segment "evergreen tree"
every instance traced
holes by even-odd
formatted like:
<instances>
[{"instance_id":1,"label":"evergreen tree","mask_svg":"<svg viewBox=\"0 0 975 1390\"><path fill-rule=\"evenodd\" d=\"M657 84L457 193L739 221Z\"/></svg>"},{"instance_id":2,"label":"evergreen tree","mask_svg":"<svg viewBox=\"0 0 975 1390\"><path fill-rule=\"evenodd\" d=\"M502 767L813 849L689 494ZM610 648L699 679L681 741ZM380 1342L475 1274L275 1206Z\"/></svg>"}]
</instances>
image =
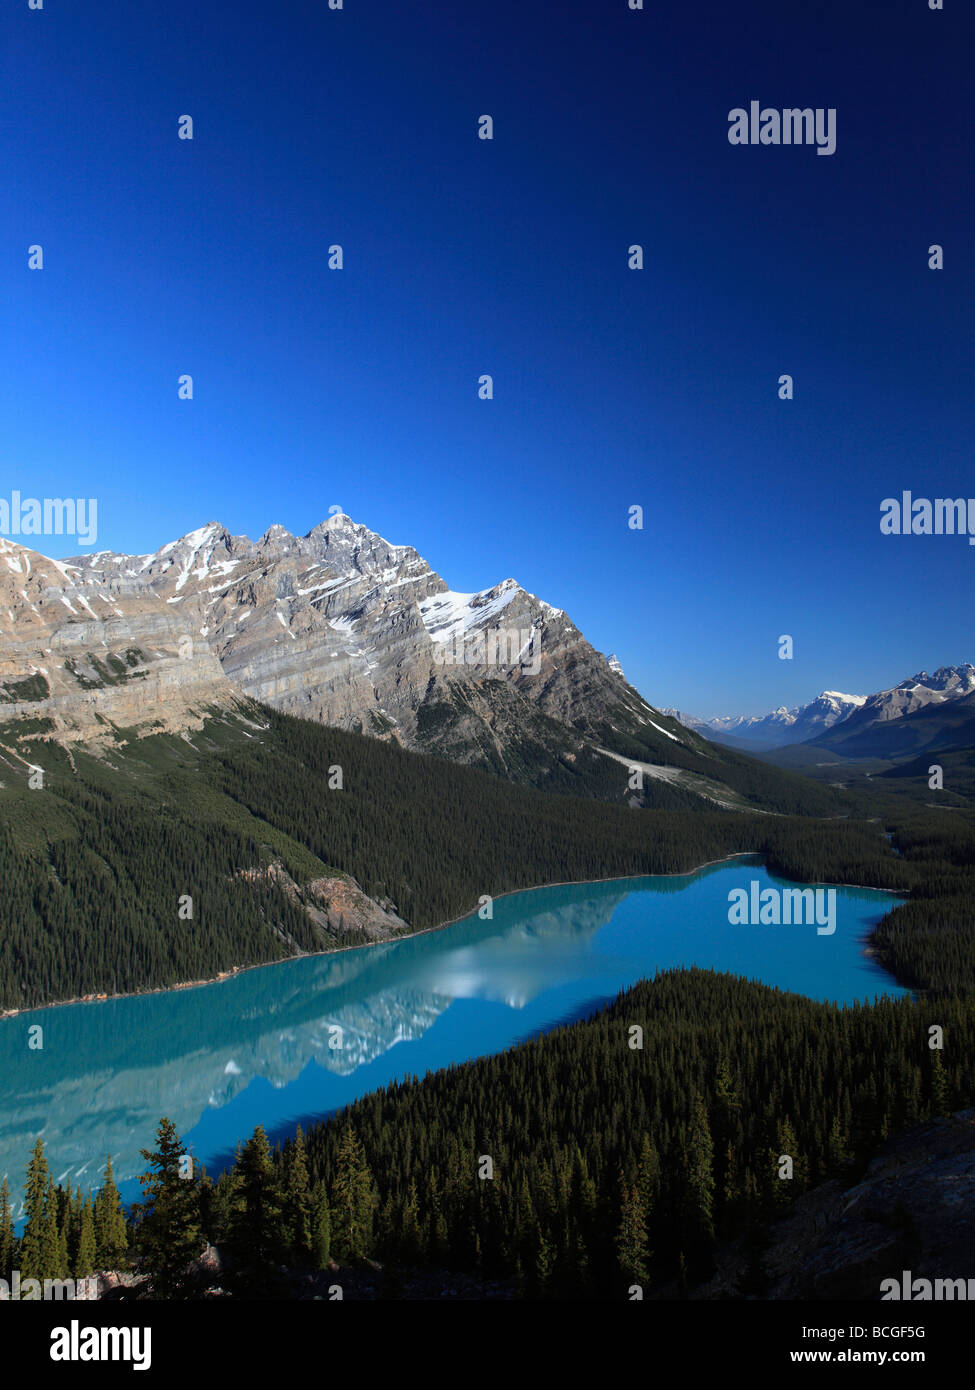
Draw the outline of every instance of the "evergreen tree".
<instances>
[{"instance_id":1,"label":"evergreen tree","mask_svg":"<svg viewBox=\"0 0 975 1390\"><path fill-rule=\"evenodd\" d=\"M645 1285L649 1278L649 1255L647 1235L647 1214L639 1185L627 1186L621 1171L620 1175L621 1197L621 1215L617 1243L618 1256L621 1270L627 1283Z\"/></svg>"},{"instance_id":2,"label":"evergreen tree","mask_svg":"<svg viewBox=\"0 0 975 1390\"><path fill-rule=\"evenodd\" d=\"M339 1148L332 1188L333 1224L333 1236L340 1259L346 1262L360 1261L370 1254L372 1246L373 1211L376 1204L376 1196L372 1177L363 1148L351 1124L346 1124Z\"/></svg>"},{"instance_id":3,"label":"evergreen tree","mask_svg":"<svg viewBox=\"0 0 975 1390\"><path fill-rule=\"evenodd\" d=\"M10 1189L5 1176L0 1184L0 1277L9 1282L13 1267L15 1239L10 1198Z\"/></svg>"},{"instance_id":4,"label":"evergreen tree","mask_svg":"<svg viewBox=\"0 0 975 1390\"><path fill-rule=\"evenodd\" d=\"M642 1138L637 1173L637 1187L644 1211L646 1220L649 1225L656 1203L660 1182L660 1166L659 1157L650 1139L649 1134L645 1133Z\"/></svg>"},{"instance_id":5,"label":"evergreen tree","mask_svg":"<svg viewBox=\"0 0 975 1390\"><path fill-rule=\"evenodd\" d=\"M420 1223L419 1196L415 1179L411 1179L407 1194L402 1206L398 1243L401 1259L408 1264L413 1265L421 1262L425 1255L425 1245Z\"/></svg>"},{"instance_id":6,"label":"evergreen tree","mask_svg":"<svg viewBox=\"0 0 975 1390\"><path fill-rule=\"evenodd\" d=\"M71 1185L68 1186L68 1243L69 1265L74 1269L79 1252L83 1207L84 1198L80 1183L77 1190L72 1191Z\"/></svg>"},{"instance_id":7,"label":"evergreen tree","mask_svg":"<svg viewBox=\"0 0 975 1390\"><path fill-rule=\"evenodd\" d=\"M786 1117L779 1125L776 1146L771 1156L774 1170L772 1192L774 1205L779 1209L786 1209L791 1205L795 1198L808 1188L808 1165L804 1156L799 1153L799 1143L790 1119ZM792 1178L784 1178L780 1176L782 1161L786 1156L792 1160Z\"/></svg>"},{"instance_id":8,"label":"evergreen tree","mask_svg":"<svg viewBox=\"0 0 975 1390\"><path fill-rule=\"evenodd\" d=\"M331 1247L331 1219L327 1186L322 1182L314 1188L313 1201L311 1255L314 1268L321 1270L327 1268L329 1264Z\"/></svg>"},{"instance_id":9,"label":"evergreen tree","mask_svg":"<svg viewBox=\"0 0 975 1390\"><path fill-rule=\"evenodd\" d=\"M111 1154L107 1159L104 1178L94 1200L93 1215L96 1246L95 1262L100 1270L118 1270L127 1264L128 1239L125 1219L118 1190L115 1183Z\"/></svg>"},{"instance_id":10,"label":"evergreen tree","mask_svg":"<svg viewBox=\"0 0 975 1390\"><path fill-rule=\"evenodd\" d=\"M826 1171L831 1176L839 1176L846 1170L850 1163L851 1156L848 1144L839 1118L835 1113L832 1119L826 1147Z\"/></svg>"},{"instance_id":11,"label":"evergreen tree","mask_svg":"<svg viewBox=\"0 0 975 1390\"><path fill-rule=\"evenodd\" d=\"M949 1098L948 1084L942 1062L940 1050L933 1049L929 1051L930 1065L930 1098L929 1109L930 1115L934 1118L946 1115L949 1110Z\"/></svg>"},{"instance_id":12,"label":"evergreen tree","mask_svg":"<svg viewBox=\"0 0 975 1390\"><path fill-rule=\"evenodd\" d=\"M188 1176L183 1176L188 1155L171 1121L165 1117L157 1129L157 1151L142 1150L142 1155L150 1167L139 1179L145 1200L134 1207L138 1222L138 1241L142 1266L147 1274L147 1292L154 1299L176 1299L189 1296L196 1282L187 1267L202 1254L204 1246L199 1210L197 1175L190 1161Z\"/></svg>"},{"instance_id":13,"label":"evergreen tree","mask_svg":"<svg viewBox=\"0 0 975 1390\"><path fill-rule=\"evenodd\" d=\"M41 1279L57 1277L58 1241L53 1209L49 1209L48 1192L50 1178L43 1141L38 1137L28 1165L25 1192L25 1214L26 1218L21 1255L21 1277Z\"/></svg>"},{"instance_id":14,"label":"evergreen tree","mask_svg":"<svg viewBox=\"0 0 975 1390\"><path fill-rule=\"evenodd\" d=\"M63 1192L55 1187L52 1177L49 1181L47 1209L50 1213L50 1219L54 1228L54 1237L57 1243L57 1260L58 1278L70 1277L70 1267L68 1249L69 1204L63 1200Z\"/></svg>"},{"instance_id":15,"label":"evergreen tree","mask_svg":"<svg viewBox=\"0 0 975 1390\"><path fill-rule=\"evenodd\" d=\"M287 1246L285 1199L280 1189L266 1134L262 1126L257 1126L252 1136L243 1146L235 1168L237 1180L229 1234L229 1242L238 1270L236 1284L239 1292L248 1293L262 1289L266 1293L273 1281L276 1265L283 1259Z\"/></svg>"},{"instance_id":16,"label":"evergreen tree","mask_svg":"<svg viewBox=\"0 0 975 1390\"><path fill-rule=\"evenodd\" d=\"M690 1200L690 1231L694 1242L708 1245L714 1240L714 1152L706 1108L702 1097L699 1093L695 1099L687 1149L687 1181Z\"/></svg>"},{"instance_id":17,"label":"evergreen tree","mask_svg":"<svg viewBox=\"0 0 975 1390\"><path fill-rule=\"evenodd\" d=\"M228 1241L234 1211L236 1206L239 1182L238 1170L243 1146L238 1145L234 1168L220 1174L209 1196L208 1209L209 1228L208 1233L210 1240L214 1245Z\"/></svg>"},{"instance_id":18,"label":"evergreen tree","mask_svg":"<svg viewBox=\"0 0 975 1390\"><path fill-rule=\"evenodd\" d=\"M85 1197L82 1209L78 1248L74 1269L75 1278L84 1278L93 1273L95 1269L97 1247L95 1217L90 1194Z\"/></svg>"},{"instance_id":19,"label":"evergreen tree","mask_svg":"<svg viewBox=\"0 0 975 1390\"><path fill-rule=\"evenodd\" d=\"M298 1125L293 1141L286 1147L284 1159L285 1183L285 1213L287 1242L297 1262L305 1262L311 1258L313 1205L303 1130Z\"/></svg>"}]
</instances>

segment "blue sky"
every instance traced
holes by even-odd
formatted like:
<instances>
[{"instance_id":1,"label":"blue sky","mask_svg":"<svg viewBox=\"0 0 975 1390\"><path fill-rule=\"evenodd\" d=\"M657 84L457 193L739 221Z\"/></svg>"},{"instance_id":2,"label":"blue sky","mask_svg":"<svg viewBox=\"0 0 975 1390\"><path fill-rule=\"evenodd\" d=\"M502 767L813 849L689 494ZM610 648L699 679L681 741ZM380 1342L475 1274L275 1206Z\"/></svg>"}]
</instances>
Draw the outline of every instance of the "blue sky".
<instances>
[{"instance_id":1,"label":"blue sky","mask_svg":"<svg viewBox=\"0 0 975 1390\"><path fill-rule=\"evenodd\" d=\"M43 12L7 8L0 71L7 100L3 132L0 495L98 497L100 547L145 552L211 519L255 537L274 521L305 533L336 505L393 541L413 544L454 589L479 589L511 576L569 613L599 650L617 652L628 676L650 700L707 715L800 703L824 687L866 693L921 669L975 658L970 619L975 552L962 538L880 536L880 500L891 495L974 496L972 88L969 74L975 15L958 0L933 13L923 1L663 5L631 13L624 0L540 5L504 0L482 7L393 0L191 6L48 0ZM728 112L755 99L768 107L836 107L837 150L729 145ZM60 557L78 551L73 538L42 537L36 548ZM929 244L945 245L945 270L927 269ZM494 115L495 140L477 140L477 118ZM645 246L646 269L626 268L631 243ZM779 374L795 377L795 400L777 399ZM795 660L777 659L779 634L795 637ZM495 400L476 399L480 374L493 374ZM180 374L193 374L194 400L177 400ZM331 243L344 246L345 269L326 268ZM44 270L26 269L31 244L44 246ZM630 505L645 507L644 530L627 528ZM194 140L176 138L182 114L194 116Z\"/></svg>"}]
</instances>

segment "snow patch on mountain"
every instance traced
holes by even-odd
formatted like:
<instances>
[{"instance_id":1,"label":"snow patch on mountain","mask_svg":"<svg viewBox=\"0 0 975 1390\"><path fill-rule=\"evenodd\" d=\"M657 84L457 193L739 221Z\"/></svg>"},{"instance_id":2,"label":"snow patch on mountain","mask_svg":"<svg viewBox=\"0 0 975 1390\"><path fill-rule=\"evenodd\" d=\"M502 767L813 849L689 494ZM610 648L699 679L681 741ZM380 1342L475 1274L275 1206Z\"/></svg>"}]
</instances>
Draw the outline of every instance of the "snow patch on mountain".
<instances>
[{"instance_id":1,"label":"snow patch on mountain","mask_svg":"<svg viewBox=\"0 0 975 1390\"><path fill-rule=\"evenodd\" d=\"M494 588L473 593L463 593L447 590L437 594L419 605L420 616L431 639L441 644L449 642L456 634L464 634L474 628L485 626L506 608L521 590L515 580L509 579Z\"/></svg>"}]
</instances>

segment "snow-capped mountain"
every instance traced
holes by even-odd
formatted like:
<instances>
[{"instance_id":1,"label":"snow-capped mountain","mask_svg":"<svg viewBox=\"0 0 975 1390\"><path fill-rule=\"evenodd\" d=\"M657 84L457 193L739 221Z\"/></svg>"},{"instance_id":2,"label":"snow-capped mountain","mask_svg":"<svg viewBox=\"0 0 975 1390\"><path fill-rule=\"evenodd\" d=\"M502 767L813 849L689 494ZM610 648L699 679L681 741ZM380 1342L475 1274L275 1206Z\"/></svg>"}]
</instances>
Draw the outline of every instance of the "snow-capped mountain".
<instances>
[{"instance_id":1,"label":"snow-capped mountain","mask_svg":"<svg viewBox=\"0 0 975 1390\"><path fill-rule=\"evenodd\" d=\"M809 741L851 756L877 757L894 756L937 745L943 724L955 731L967 722L969 706L975 720L975 666L966 663L938 668L932 676L923 671L888 689L864 697L826 690L808 704L790 709L781 707L764 716L734 716L704 720L670 708L663 711L702 736L734 745L768 748ZM904 720L903 727L891 734L879 728ZM950 709L950 716L940 720L938 711ZM951 746L958 746L956 733L950 734Z\"/></svg>"},{"instance_id":2,"label":"snow-capped mountain","mask_svg":"<svg viewBox=\"0 0 975 1390\"><path fill-rule=\"evenodd\" d=\"M893 688L871 695L863 704L855 726L878 720L882 722L906 716L933 705L940 705L963 698L975 691L975 666L966 663L961 665L940 667L932 676L923 671L906 679Z\"/></svg>"},{"instance_id":3,"label":"snow-capped mountain","mask_svg":"<svg viewBox=\"0 0 975 1390\"><path fill-rule=\"evenodd\" d=\"M940 668L930 675L923 671L886 690L873 694L836 727L816 737L815 743L849 757L903 757L929 749L971 746L975 741L975 665L965 664Z\"/></svg>"},{"instance_id":4,"label":"snow-capped mountain","mask_svg":"<svg viewBox=\"0 0 975 1390\"><path fill-rule=\"evenodd\" d=\"M726 739L733 743L741 742L765 747L804 741L843 721L856 709L863 705L867 697L825 690L807 705L790 708L782 706L763 716L729 716L705 720L671 709L665 710L681 723L706 737L719 741Z\"/></svg>"},{"instance_id":5,"label":"snow-capped mountain","mask_svg":"<svg viewBox=\"0 0 975 1390\"><path fill-rule=\"evenodd\" d=\"M618 658L614 652L607 659L607 663L614 672L620 676L625 678L622 666Z\"/></svg>"},{"instance_id":6,"label":"snow-capped mountain","mask_svg":"<svg viewBox=\"0 0 975 1390\"><path fill-rule=\"evenodd\" d=\"M44 719L52 737L64 742L98 740L121 728L139 733L197 727L210 709L250 697L290 714L400 742L461 761L481 762L510 775L577 756L580 734L608 744L634 733L643 738L647 754L693 745L626 683L618 664L593 649L563 611L526 591L513 577L474 593L453 591L409 545L394 545L340 513L299 537L274 524L256 542L211 522L145 556L104 551L61 564L7 541L0 552L0 629L5 639L0 668L1 722Z\"/></svg>"}]
</instances>

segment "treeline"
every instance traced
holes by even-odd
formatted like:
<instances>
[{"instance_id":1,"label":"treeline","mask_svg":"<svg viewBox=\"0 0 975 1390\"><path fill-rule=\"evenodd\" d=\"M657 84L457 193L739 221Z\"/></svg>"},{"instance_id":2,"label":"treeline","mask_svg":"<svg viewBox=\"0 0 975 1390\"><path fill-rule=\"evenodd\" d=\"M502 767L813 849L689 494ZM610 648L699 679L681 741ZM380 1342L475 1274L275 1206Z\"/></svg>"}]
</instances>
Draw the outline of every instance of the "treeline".
<instances>
[{"instance_id":1,"label":"treeline","mask_svg":"<svg viewBox=\"0 0 975 1390\"><path fill-rule=\"evenodd\" d=\"M910 900L885 915L872 937L880 962L906 984L939 994L975 993L975 815L967 811L934 811L929 809L898 813L888 818L892 841L912 875Z\"/></svg>"},{"instance_id":2,"label":"treeline","mask_svg":"<svg viewBox=\"0 0 975 1390\"><path fill-rule=\"evenodd\" d=\"M15 1237L7 1179L0 1184L0 1277L9 1284L13 1270L19 1270L22 1282L28 1279L82 1279L100 1270L115 1270L127 1263L129 1242L126 1221L115 1182L111 1157L107 1161L104 1176L93 1200L90 1190L83 1194L82 1187L55 1185L48 1166L43 1140L38 1139L27 1166L25 1188L25 1226L22 1238Z\"/></svg>"},{"instance_id":3,"label":"treeline","mask_svg":"<svg viewBox=\"0 0 975 1390\"><path fill-rule=\"evenodd\" d=\"M132 1273L132 1296L167 1300L201 1295L214 1280L211 1272L198 1264L208 1245L220 1245L224 1268L220 1280L225 1292L238 1296L268 1297L286 1290L285 1269L325 1269L334 1250L349 1263L363 1259L367 1251L365 1215L371 1224L372 1191L359 1144L351 1133L341 1147L330 1182L310 1180L301 1128L273 1157L263 1127L238 1149L235 1165L214 1182L189 1154L170 1120L164 1118L158 1126L155 1150L141 1150L147 1166L140 1179L144 1198L124 1213L109 1156L103 1180L95 1196L52 1182L43 1141L38 1138L26 1169L23 1234L16 1236L7 1181L0 1184L0 1277L10 1285L14 1271L19 1271L21 1289L26 1281L81 1279L98 1272Z\"/></svg>"},{"instance_id":4,"label":"treeline","mask_svg":"<svg viewBox=\"0 0 975 1390\"><path fill-rule=\"evenodd\" d=\"M717 1244L740 1237L760 1252L764 1229L803 1193L829 1177L853 1182L888 1135L972 1104L975 1093L975 1002L900 1000L840 1009L732 977L694 969L666 972L625 992L599 1015L492 1056L377 1091L273 1151L262 1128L240 1147L233 1168L214 1181L193 1163L169 1120L162 1120L127 1232L120 1230L114 1185L78 1211L79 1195L53 1189L38 1141L28 1174L28 1219L21 1250L12 1249L8 1213L4 1248L22 1270L89 1272L92 1229L97 1252L112 1249L146 1279L143 1292L158 1298L193 1297L212 1284L238 1297L287 1296L296 1273L377 1261L392 1291L409 1270L455 1271L506 1282L529 1298L623 1298L634 1281L648 1290L707 1280ZM763 1292L761 1261L754 1259L739 1294ZM197 1263L207 1244L218 1246L222 1264L216 1274Z\"/></svg>"},{"instance_id":5,"label":"treeline","mask_svg":"<svg viewBox=\"0 0 975 1390\"><path fill-rule=\"evenodd\" d=\"M262 877L244 882L238 871L265 865L269 855L258 843L215 822L191 824L177 813L122 789L115 795L68 784L49 794L72 812L77 833L50 842L44 852L24 853L14 843L10 824L0 821L0 880L4 888L3 929L0 933L0 1009L22 1008L86 994L134 992L209 977L234 965L255 964L334 944L274 882Z\"/></svg>"}]
</instances>

